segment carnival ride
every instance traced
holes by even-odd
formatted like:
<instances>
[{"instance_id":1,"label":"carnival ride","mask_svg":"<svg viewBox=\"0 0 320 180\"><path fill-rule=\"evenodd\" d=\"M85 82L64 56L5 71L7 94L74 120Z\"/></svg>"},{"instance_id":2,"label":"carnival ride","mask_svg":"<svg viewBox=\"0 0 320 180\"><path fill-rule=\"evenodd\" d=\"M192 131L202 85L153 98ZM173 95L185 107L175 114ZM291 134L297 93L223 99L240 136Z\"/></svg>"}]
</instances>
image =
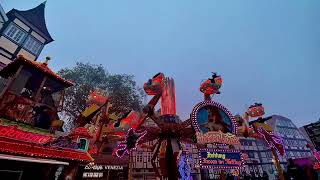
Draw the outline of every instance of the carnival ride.
<instances>
[{"instance_id":1,"label":"carnival ride","mask_svg":"<svg viewBox=\"0 0 320 180\"><path fill-rule=\"evenodd\" d=\"M240 144L238 139L231 133L236 133L237 128L233 117L229 111L220 104L215 102L211 101L211 97L215 94L220 94L219 90L222 84L222 78L215 73L207 80L200 85L200 91L204 93L204 101L196 105L190 119L180 122L176 114L176 108L174 82L172 78L166 78L163 73L157 73L154 77L144 84L144 90L148 95L153 96L147 106L143 109L143 113L139 115L138 121L133 119L131 121L139 122L137 125L129 130L124 141L118 145L116 153L117 156L122 157L130 151L138 146L145 147L144 143L156 140L155 145L151 149L154 153L151 162L155 171L158 176L166 177L171 180L178 179L177 173L178 169L177 157L182 149L180 144L184 143L192 144L199 148L205 148L207 143L208 144L212 143L218 145L223 142L221 141L231 144ZM204 107L210 107L219 109L207 109L208 121L216 122L216 126L209 125L208 130L211 131L216 130L206 134L214 137L212 142L208 141L202 142L201 138L200 125L198 127L196 113ZM158 127L148 127L143 124L147 118L151 119ZM242 162L243 156L239 151L234 150L230 153L235 153L239 159L240 165L244 162ZM229 120L228 124L224 124L221 120L220 111ZM154 108L160 99L160 114L154 111ZM158 156L160 173L157 167L155 161ZM220 131L227 128L227 133ZM237 169L241 167L238 166L233 166ZM224 152L228 151L220 151Z\"/></svg>"},{"instance_id":2,"label":"carnival ride","mask_svg":"<svg viewBox=\"0 0 320 180\"><path fill-rule=\"evenodd\" d=\"M177 179L177 174L178 170L177 165L177 156L181 148L181 142L194 143L193 138L194 131L191 125L191 121L187 120L183 122L179 121L176 111L175 88L173 79L165 77L163 73L157 73L154 77L144 84L144 90L148 95L153 96L147 106L143 109L143 113L139 114L139 123L128 132L125 140L119 145L116 153L118 157L122 157L127 153L138 146L151 141L157 141L153 147L151 147L154 152L151 162L155 172L156 172L157 176L162 176L167 177L170 179ZM151 118L158 127L150 127L144 126L144 123L147 118ZM154 107L161 98L160 107L160 114L154 111ZM160 172L156 165L155 160L159 156Z\"/></svg>"}]
</instances>

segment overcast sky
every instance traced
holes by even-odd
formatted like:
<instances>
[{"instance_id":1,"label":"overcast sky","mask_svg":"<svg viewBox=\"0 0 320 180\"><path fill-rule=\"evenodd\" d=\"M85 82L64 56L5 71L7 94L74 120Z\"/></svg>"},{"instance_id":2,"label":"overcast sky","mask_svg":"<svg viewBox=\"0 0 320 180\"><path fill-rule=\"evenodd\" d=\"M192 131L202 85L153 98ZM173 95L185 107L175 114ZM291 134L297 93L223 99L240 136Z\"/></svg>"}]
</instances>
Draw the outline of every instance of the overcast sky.
<instances>
[{"instance_id":1,"label":"overcast sky","mask_svg":"<svg viewBox=\"0 0 320 180\"><path fill-rule=\"evenodd\" d=\"M218 72L223 78L222 94L214 99L226 106L234 114L243 112L247 106L255 102L262 102L265 106L268 115L277 114L290 118L299 126L318 120L320 116L320 58L320 0L236 0L232 1L226 0L115 0L48 0L46 7L46 20L49 31L55 41L47 45L40 56L40 60L48 55L52 57L50 64L55 70L72 66L78 61L103 64L110 73L122 73L133 74L139 85L160 71L175 79L177 96L177 106L178 114L183 118L187 118L195 104L202 100L202 94L198 91L201 81L209 77L212 71ZM6 12L13 8L25 10L35 7L43 1L39 0L0 0L1 4Z\"/></svg>"}]
</instances>

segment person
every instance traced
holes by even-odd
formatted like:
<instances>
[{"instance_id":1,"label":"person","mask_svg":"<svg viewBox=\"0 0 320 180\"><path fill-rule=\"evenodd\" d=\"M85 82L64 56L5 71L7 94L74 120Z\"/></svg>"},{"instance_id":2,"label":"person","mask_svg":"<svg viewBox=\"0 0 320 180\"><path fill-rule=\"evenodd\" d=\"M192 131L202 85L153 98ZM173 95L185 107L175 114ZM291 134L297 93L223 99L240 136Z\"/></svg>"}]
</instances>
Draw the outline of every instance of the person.
<instances>
[{"instance_id":1,"label":"person","mask_svg":"<svg viewBox=\"0 0 320 180\"><path fill-rule=\"evenodd\" d=\"M291 179L295 180L298 179L299 172L297 164L296 166L292 158L289 158L287 164L288 164L287 168L286 179L291 180Z\"/></svg>"},{"instance_id":2,"label":"person","mask_svg":"<svg viewBox=\"0 0 320 180\"><path fill-rule=\"evenodd\" d=\"M218 179L222 180L226 180L226 173L223 169L220 174L220 178Z\"/></svg>"},{"instance_id":3,"label":"person","mask_svg":"<svg viewBox=\"0 0 320 180\"><path fill-rule=\"evenodd\" d=\"M307 165L303 168L304 177L305 177L309 180L317 180L317 174L312 167L311 167Z\"/></svg>"},{"instance_id":4,"label":"person","mask_svg":"<svg viewBox=\"0 0 320 180\"><path fill-rule=\"evenodd\" d=\"M269 178L268 173L265 171L263 171L262 179L264 180L268 180Z\"/></svg>"}]
</instances>

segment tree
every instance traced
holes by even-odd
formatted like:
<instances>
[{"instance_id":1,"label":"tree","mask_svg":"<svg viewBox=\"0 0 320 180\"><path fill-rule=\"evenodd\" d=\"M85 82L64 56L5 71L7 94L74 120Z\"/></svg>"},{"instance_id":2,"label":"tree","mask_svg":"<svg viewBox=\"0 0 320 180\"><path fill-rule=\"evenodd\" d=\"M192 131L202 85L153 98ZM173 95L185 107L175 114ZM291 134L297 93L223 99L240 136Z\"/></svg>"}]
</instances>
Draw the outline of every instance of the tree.
<instances>
[{"instance_id":1,"label":"tree","mask_svg":"<svg viewBox=\"0 0 320 180\"><path fill-rule=\"evenodd\" d=\"M120 113L125 113L132 110L140 111L142 106L142 101L145 95L141 88L137 87L136 83L134 80L134 76L125 74L110 74L104 69L102 65L98 65L87 63L82 63L78 62L75 67L69 68L63 68L57 73L64 78L73 82L75 85L67 89L65 95L65 100L63 110L61 113L65 119L67 125L66 129L70 129L74 125L74 121L86 107L86 101L88 96L90 92L96 88L99 88L108 92L112 106L110 110L111 112Z\"/></svg>"}]
</instances>

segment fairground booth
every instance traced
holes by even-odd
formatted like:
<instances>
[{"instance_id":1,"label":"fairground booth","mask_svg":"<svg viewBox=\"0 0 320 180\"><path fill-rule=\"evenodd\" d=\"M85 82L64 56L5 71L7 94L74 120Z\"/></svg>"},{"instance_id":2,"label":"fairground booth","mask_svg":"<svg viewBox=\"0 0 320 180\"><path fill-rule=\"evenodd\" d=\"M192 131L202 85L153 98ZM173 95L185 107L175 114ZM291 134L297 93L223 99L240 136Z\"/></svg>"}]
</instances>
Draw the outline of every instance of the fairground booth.
<instances>
[{"instance_id":1,"label":"fairground booth","mask_svg":"<svg viewBox=\"0 0 320 180\"><path fill-rule=\"evenodd\" d=\"M48 66L48 57L45 62L38 62L25 59L23 56L19 56L17 59L9 64L0 71L1 80L0 99L0 179L8 179L12 180L19 179L64 179L66 178L73 179L78 169L79 165L88 163L93 160L87 151L89 135L85 128L77 128L72 133L68 134L62 132L63 121L59 120L58 113L62 108L64 90L73 84L54 73Z\"/></svg>"}]
</instances>

